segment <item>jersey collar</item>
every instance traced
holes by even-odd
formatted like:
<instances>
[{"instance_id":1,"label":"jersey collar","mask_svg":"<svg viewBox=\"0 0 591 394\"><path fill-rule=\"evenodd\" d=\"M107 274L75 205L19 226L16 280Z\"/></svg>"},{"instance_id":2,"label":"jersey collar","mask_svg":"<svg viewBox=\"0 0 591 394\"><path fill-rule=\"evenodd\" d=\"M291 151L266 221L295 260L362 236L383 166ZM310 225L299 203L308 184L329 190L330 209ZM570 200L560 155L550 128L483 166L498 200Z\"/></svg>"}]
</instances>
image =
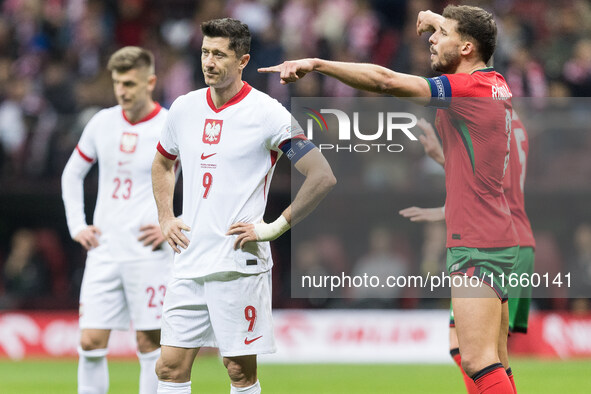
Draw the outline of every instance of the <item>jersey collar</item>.
<instances>
[{"instance_id":1,"label":"jersey collar","mask_svg":"<svg viewBox=\"0 0 591 394\"><path fill-rule=\"evenodd\" d=\"M155 108L147 115L143 118L139 120L136 122L131 122L127 117L124 111L122 109L122 114L125 121L131 125L136 125L140 123L145 122L155 117L159 113L162 108L160 104L157 102L155 102Z\"/></svg>"},{"instance_id":2,"label":"jersey collar","mask_svg":"<svg viewBox=\"0 0 591 394\"><path fill-rule=\"evenodd\" d=\"M478 69L473 71L471 74L473 74L477 72L488 72L495 71L493 67L486 67L484 68Z\"/></svg>"},{"instance_id":3,"label":"jersey collar","mask_svg":"<svg viewBox=\"0 0 591 394\"><path fill-rule=\"evenodd\" d=\"M253 88L246 82L242 82L244 83L242 87L239 92L235 95L223 105L219 108L216 107L211 96L211 89L208 87L206 95L207 99L207 102L209 106L214 112L218 113L227 108L238 103L244 99Z\"/></svg>"}]
</instances>

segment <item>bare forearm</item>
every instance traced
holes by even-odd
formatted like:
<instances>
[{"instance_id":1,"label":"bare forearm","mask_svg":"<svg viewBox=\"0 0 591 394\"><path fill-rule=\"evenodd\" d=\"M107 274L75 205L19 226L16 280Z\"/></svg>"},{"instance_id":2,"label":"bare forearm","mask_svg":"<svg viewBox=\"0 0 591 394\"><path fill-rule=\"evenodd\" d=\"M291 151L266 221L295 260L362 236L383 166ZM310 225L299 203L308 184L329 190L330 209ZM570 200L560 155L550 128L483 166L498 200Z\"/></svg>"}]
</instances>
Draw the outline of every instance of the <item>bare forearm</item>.
<instances>
[{"instance_id":1,"label":"bare forearm","mask_svg":"<svg viewBox=\"0 0 591 394\"><path fill-rule=\"evenodd\" d=\"M174 217L173 206L174 189L176 177L172 165L168 166L160 160L155 159L152 168L152 178L153 192L157 207L159 220L160 222L164 219Z\"/></svg>"},{"instance_id":2,"label":"bare forearm","mask_svg":"<svg viewBox=\"0 0 591 394\"><path fill-rule=\"evenodd\" d=\"M285 217L292 227L310 214L318 205L336 184L336 180L331 172L319 172L308 175L305 180L292 203L282 214Z\"/></svg>"},{"instance_id":3,"label":"bare forearm","mask_svg":"<svg viewBox=\"0 0 591 394\"><path fill-rule=\"evenodd\" d=\"M399 97L430 97L430 92L427 83L423 78L407 74L399 73L378 65L366 63L350 63L330 61L321 59L313 59L314 70L336 79L354 88Z\"/></svg>"}]
</instances>

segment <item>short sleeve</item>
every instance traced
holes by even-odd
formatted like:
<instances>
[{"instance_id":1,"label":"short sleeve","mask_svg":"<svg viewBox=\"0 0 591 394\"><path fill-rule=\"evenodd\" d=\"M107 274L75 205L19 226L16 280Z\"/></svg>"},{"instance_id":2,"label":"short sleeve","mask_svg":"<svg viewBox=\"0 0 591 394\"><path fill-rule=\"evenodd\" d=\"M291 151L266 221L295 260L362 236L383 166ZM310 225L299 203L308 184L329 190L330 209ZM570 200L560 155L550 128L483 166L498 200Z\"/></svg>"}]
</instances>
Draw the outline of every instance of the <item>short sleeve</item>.
<instances>
[{"instance_id":1,"label":"short sleeve","mask_svg":"<svg viewBox=\"0 0 591 394\"><path fill-rule=\"evenodd\" d=\"M171 107L168 113L164 127L161 133L161 137L157 147L158 151L164 156L171 160L175 160L179 153L178 148L178 144L177 131L175 121L179 108L179 99L177 99Z\"/></svg>"},{"instance_id":2,"label":"short sleeve","mask_svg":"<svg viewBox=\"0 0 591 394\"><path fill-rule=\"evenodd\" d=\"M269 110L267 113L267 123L265 139L265 144L269 150L280 151L283 144L298 136L304 136L303 130L289 112L278 102L275 99L270 100Z\"/></svg>"},{"instance_id":3,"label":"short sleeve","mask_svg":"<svg viewBox=\"0 0 591 394\"><path fill-rule=\"evenodd\" d=\"M440 76L426 79L429 84L431 92L431 100L428 106L433 106L439 108L447 108L450 106L452 98L463 97L470 97L472 93L472 86L470 82L471 79L469 74L446 74Z\"/></svg>"}]
</instances>

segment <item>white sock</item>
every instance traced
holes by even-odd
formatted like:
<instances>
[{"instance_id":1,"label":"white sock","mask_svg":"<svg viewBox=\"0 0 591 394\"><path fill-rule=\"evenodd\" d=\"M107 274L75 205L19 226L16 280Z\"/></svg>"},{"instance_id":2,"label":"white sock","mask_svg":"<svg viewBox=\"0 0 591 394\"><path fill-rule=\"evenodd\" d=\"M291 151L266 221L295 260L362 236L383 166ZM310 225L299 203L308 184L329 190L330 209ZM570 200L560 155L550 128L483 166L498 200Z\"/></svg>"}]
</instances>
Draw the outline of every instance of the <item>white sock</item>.
<instances>
[{"instance_id":1,"label":"white sock","mask_svg":"<svg viewBox=\"0 0 591 394\"><path fill-rule=\"evenodd\" d=\"M109 376L106 356L109 350L105 349L98 349L85 351L80 347L78 347L79 358L78 369L78 394L103 394L107 393L109 386Z\"/></svg>"},{"instance_id":2,"label":"white sock","mask_svg":"<svg viewBox=\"0 0 591 394\"><path fill-rule=\"evenodd\" d=\"M238 387L231 386L231 390L230 393L233 394L239 394L237 393L246 394L260 394L261 392L261 387L259 381L257 380L258 381L254 384L250 386L246 387L242 387L238 388Z\"/></svg>"},{"instance_id":3,"label":"white sock","mask_svg":"<svg viewBox=\"0 0 591 394\"><path fill-rule=\"evenodd\" d=\"M137 352L137 354L140 364L139 394L152 394L156 393L158 386L158 379L155 370L155 366L158 359L160 357L161 349L157 348L156 350L146 353Z\"/></svg>"},{"instance_id":4,"label":"white sock","mask_svg":"<svg viewBox=\"0 0 591 394\"><path fill-rule=\"evenodd\" d=\"M157 394L191 394L191 381L182 383L166 382L162 381L158 381L158 385Z\"/></svg>"}]
</instances>

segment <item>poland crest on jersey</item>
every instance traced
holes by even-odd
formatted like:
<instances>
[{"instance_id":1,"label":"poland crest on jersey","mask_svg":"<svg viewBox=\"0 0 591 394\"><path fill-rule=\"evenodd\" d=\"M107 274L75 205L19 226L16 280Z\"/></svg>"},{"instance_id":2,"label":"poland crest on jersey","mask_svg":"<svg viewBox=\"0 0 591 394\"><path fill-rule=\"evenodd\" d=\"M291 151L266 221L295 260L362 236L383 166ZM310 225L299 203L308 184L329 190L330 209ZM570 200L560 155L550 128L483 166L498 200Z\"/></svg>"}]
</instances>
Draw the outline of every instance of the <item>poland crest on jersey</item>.
<instances>
[{"instance_id":1,"label":"poland crest on jersey","mask_svg":"<svg viewBox=\"0 0 591 394\"><path fill-rule=\"evenodd\" d=\"M202 141L207 144L218 144L220 140L221 136L222 127L223 121L214 119L206 119L205 124Z\"/></svg>"},{"instance_id":2,"label":"poland crest on jersey","mask_svg":"<svg viewBox=\"0 0 591 394\"><path fill-rule=\"evenodd\" d=\"M138 140L138 134L136 133L124 132L123 131L120 143L120 151L124 152L125 153L134 153L136 149Z\"/></svg>"}]
</instances>

